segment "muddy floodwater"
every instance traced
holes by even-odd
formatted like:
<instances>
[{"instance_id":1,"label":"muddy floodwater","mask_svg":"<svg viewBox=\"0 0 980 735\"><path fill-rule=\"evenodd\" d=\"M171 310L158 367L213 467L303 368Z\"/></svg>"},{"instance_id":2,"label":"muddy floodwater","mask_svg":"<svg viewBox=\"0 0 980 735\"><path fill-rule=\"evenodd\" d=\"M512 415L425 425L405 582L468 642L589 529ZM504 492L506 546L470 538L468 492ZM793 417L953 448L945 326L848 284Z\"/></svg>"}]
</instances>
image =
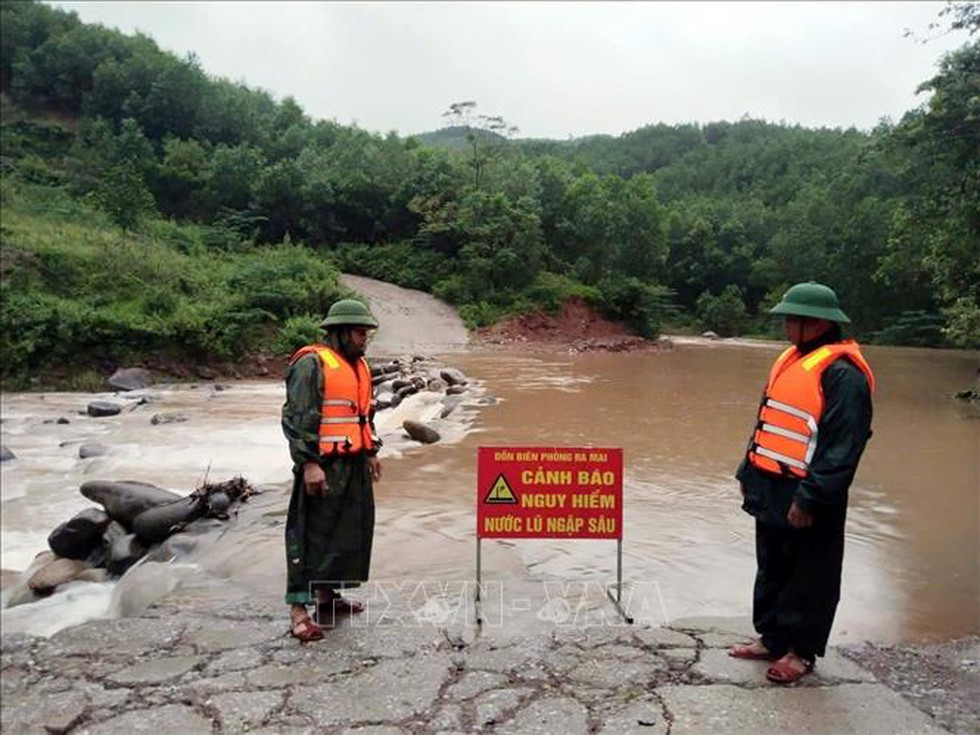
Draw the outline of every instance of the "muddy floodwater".
<instances>
[{"instance_id":1,"label":"muddy floodwater","mask_svg":"<svg viewBox=\"0 0 980 735\"><path fill-rule=\"evenodd\" d=\"M659 354L608 354L464 355L455 359L468 373L480 377L500 403L481 412L476 431L442 454L412 455L395 466L379 498L390 507L402 507L397 524L405 535L392 570L408 576L430 569L447 576L473 567L462 544L457 556L435 558L425 550L432 539L447 535L460 539L472 536L476 447L483 445L623 447L624 453L624 576L649 598L637 599L655 619L710 614L736 615L749 613L754 569L753 521L739 509L739 495L733 474L743 452L766 372L780 347L678 344L673 351ZM951 397L954 392L972 384L979 364L977 353L870 347L866 352L880 382L875 400L874 432L851 491L842 601L832 637L839 642L864 639L893 642L942 638L980 631L980 410ZM616 579L615 542L533 540L483 542L483 565L512 580L514 556L520 573L544 580Z\"/></svg>"},{"instance_id":2,"label":"muddy floodwater","mask_svg":"<svg viewBox=\"0 0 980 735\"><path fill-rule=\"evenodd\" d=\"M401 414L380 415L387 435L383 480L377 487L378 521L369 597L394 599L393 589L418 603L466 596L475 574L476 453L479 446L622 447L624 454L623 574L631 607L641 621L658 622L690 615L748 615L754 569L753 522L741 510L733 473L744 449L764 377L780 346L680 342L668 353L569 354L560 350L523 352L474 347L442 358L476 380L483 404L441 421L445 440L431 447L413 444L399 434ZM946 638L980 631L980 410L951 396L973 382L979 363L977 353L870 347L865 351L878 379L872 438L851 491L842 601L831 640L892 642ZM284 577L281 540L289 465L277 418L284 393L279 382L233 382L220 392L210 385L153 388L157 403L104 420L77 416L91 397L78 394L4 394L3 443L19 457L2 464L2 566L21 570L44 545L48 531L89 504L76 490L87 479L138 479L187 493L206 475L218 481L236 474L278 488L257 499L250 522L241 522L197 561L195 584L245 595L281 596ZM482 575L491 592L485 602L499 623L530 627L573 619L576 608L608 615L601 590L617 576L615 541L489 540L482 542ZM187 422L152 427L148 415L160 410L185 412ZM77 446L95 440L113 448L107 456L80 460ZM401 410L425 418L438 414L422 402ZM51 422L61 415L72 420L66 425Z\"/></svg>"}]
</instances>

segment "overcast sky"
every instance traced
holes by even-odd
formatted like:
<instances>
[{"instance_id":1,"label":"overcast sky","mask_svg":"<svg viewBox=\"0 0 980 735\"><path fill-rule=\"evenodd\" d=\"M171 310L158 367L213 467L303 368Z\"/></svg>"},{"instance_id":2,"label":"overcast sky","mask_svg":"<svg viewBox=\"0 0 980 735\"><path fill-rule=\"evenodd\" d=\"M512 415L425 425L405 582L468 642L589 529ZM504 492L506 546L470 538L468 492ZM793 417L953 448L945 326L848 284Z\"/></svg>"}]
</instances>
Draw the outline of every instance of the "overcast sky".
<instances>
[{"instance_id":1,"label":"overcast sky","mask_svg":"<svg viewBox=\"0 0 980 735\"><path fill-rule=\"evenodd\" d=\"M520 129L520 137L564 138L595 133L619 134L650 124L737 120L745 115L808 126L872 128L883 116L895 121L926 98L914 93L918 84L932 76L943 53L968 41L965 33L950 34L924 44L903 36L905 28L927 38L944 2L758 2L601 2L394 2L87 2L51 2L76 12L83 21L149 34L163 48L181 55L195 53L205 72L267 90L280 100L290 94L315 119L332 119L376 132L395 130L404 135L443 127L442 114L453 101L476 100L480 114L499 115Z\"/></svg>"}]
</instances>

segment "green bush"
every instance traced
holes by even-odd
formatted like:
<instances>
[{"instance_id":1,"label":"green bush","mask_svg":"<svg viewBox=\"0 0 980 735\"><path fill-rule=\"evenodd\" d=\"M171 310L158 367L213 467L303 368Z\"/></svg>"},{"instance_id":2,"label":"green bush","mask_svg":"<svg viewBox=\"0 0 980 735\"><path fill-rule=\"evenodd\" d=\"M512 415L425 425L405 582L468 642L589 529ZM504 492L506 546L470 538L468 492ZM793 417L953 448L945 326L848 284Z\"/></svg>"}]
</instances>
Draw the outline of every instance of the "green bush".
<instances>
[{"instance_id":1,"label":"green bush","mask_svg":"<svg viewBox=\"0 0 980 735\"><path fill-rule=\"evenodd\" d=\"M61 172L51 168L45 160L34 154L27 154L13 166L13 175L28 183L54 187L63 184L65 177Z\"/></svg>"},{"instance_id":2,"label":"green bush","mask_svg":"<svg viewBox=\"0 0 980 735\"><path fill-rule=\"evenodd\" d=\"M629 277L616 276L603 279L598 285L601 300L600 305L606 316L622 321L633 331L640 336L650 340L660 335L663 319L673 311L671 301L673 294L671 290L661 285L648 283Z\"/></svg>"},{"instance_id":3,"label":"green bush","mask_svg":"<svg viewBox=\"0 0 980 735\"><path fill-rule=\"evenodd\" d=\"M598 288L585 285L571 278L546 271L540 271L524 294L532 307L540 308L550 313L556 313L564 302L570 298L575 297L581 298L592 305L601 303L601 294Z\"/></svg>"},{"instance_id":4,"label":"green bush","mask_svg":"<svg viewBox=\"0 0 980 735\"><path fill-rule=\"evenodd\" d=\"M450 304L459 305L464 303L468 295L468 290L464 283L462 278L458 275L452 275L435 283L433 289L433 294L438 298Z\"/></svg>"},{"instance_id":5,"label":"green bush","mask_svg":"<svg viewBox=\"0 0 980 735\"><path fill-rule=\"evenodd\" d=\"M340 296L339 272L330 261L299 245L282 245L257 248L228 259L228 287L231 292L241 295L244 305L265 310L282 319L297 315L324 313L332 302Z\"/></svg>"},{"instance_id":6,"label":"green bush","mask_svg":"<svg viewBox=\"0 0 980 735\"><path fill-rule=\"evenodd\" d=\"M934 347L942 346L945 342L943 332L944 318L939 314L917 310L904 312L893 319L888 320L884 328L868 336L868 341L878 344L909 345L917 346Z\"/></svg>"},{"instance_id":7,"label":"green bush","mask_svg":"<svg viewBox=\"0 0 980 735\"><path fill-rule=\"evenodd\" d=\"M948 322L942 333L951 344L966 349L980 349L980 300L976 296L972 297L963 296L957 299L951 306L943 310Z\"/></svg>"},{"instance_id":8,"label":"green bush","mask_svg":"<svg viewBox=\"0 0 980 735\"><path fill-rule=\"evenodd\" d=\"M384 244L363 244L341 243L330 254L339 271L365 276L392 283L407 288L432 292L437 281L449 274L452 266L443 255L408 242Z\"/></svg>"},{"instance_id":9,"label":"green bush","mask_svg":"<svg viewBox=\"0 0 980 735\"><path fill-rule=\"evenodd\" d=\"M483 301L475 303L469 303L462 305L459 309L459 316L467 327L471 329L488 325L493 323L506 315L505 311L499 307L495 306Z\"/></svg>"},{"instance_id":10,"label":"green bush","mask_svg":"<svg viewBox=\"0 0 980 735\"><path fill-rule=\"evenodd\" d=\"M307 315L302 315L288 318L278 332L273 346L277 354L288 355L303 346L320 341L321 337L321 331L319 327L322 317L315 317Z\"/></svg>"},{"instance_id":11,"label":"green bush","mask_svg":"<svg viewBox=\"0 0 980 735\"><path fill-rule=\"evenodd\" d=\"M142 175L134 163L125 162L109 169L100 179L93 194L93 203L109 216L110 220L124 230L131 230L145 218L156 212L153 197L146 185Z\"/></svg>"},{"instance_id":12,"label":"green bush","mask_svg":"<svg viewBox=\"0 0 980 735\"><path fill-rule=\"evenodd\" d=\"M698 317L705 329L713 331L722 336L733 336L741 334L748 321L747 314L740 290L735 284L729 284L718 297L705 290L697 299L696 308Z\"/></svg>"}]
</instances>

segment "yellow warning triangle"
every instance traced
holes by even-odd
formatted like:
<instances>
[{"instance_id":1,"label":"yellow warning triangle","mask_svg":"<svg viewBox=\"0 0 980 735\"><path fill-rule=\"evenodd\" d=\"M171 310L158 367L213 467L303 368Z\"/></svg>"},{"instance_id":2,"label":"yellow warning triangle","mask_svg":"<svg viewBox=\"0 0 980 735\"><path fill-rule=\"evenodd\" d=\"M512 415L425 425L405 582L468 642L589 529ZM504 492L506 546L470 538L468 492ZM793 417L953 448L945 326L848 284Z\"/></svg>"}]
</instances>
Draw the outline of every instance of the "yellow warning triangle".
<instances>
[{"instance_id":1,"label":"yellow warning triangle","mask_svg":"<svg viewBox=\"0 0 980 735\"><path fill-rule=\"evenodd\" d=\"M485 497L484 502L488 504L517 504L518 500L503 474L500 474Z\"/></svg>"}]
</instances>

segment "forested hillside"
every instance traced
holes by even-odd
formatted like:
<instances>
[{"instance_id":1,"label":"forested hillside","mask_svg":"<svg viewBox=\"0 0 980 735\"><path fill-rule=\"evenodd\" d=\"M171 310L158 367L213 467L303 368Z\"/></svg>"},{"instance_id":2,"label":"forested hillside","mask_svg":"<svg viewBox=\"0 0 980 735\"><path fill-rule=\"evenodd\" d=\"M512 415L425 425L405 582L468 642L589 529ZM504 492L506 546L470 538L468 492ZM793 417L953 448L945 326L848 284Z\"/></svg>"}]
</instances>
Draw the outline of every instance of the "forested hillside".
<instances>
[{"instance_id":1,"label":"forested hillside","mask_svg":"<svg viewBox=\"0 0 980 735\"><path fill-rule=\"evenodd\" d=\"M713 329L724 335L773 333L764 310L794 281L817 278L837 288L863 339L885 343L980 347L980 46L978 5L951 5L941 20L965 41L921 87L932 94L927 104L873 131L810 129L755 120L679 126L653 125L616 137L598 135L569 142L521 140L510 120L479 114L474 102L455 103L446 111L447 129L420 138L383 135L308 117L296 101L205 74L194 58L176 58L148 38L84 24L74 15L38 2L0 3L2 122L2 361L5 380L16 381L66 358L94 367L156 352L190 360L215 352L234 358L249 350L282 350L311 333L323 308L339 293L338 269L425 289L457 306L471 326L531 308L554 308L574 294L648 337L670 328Z\"/></svg>"}]
</instances>

